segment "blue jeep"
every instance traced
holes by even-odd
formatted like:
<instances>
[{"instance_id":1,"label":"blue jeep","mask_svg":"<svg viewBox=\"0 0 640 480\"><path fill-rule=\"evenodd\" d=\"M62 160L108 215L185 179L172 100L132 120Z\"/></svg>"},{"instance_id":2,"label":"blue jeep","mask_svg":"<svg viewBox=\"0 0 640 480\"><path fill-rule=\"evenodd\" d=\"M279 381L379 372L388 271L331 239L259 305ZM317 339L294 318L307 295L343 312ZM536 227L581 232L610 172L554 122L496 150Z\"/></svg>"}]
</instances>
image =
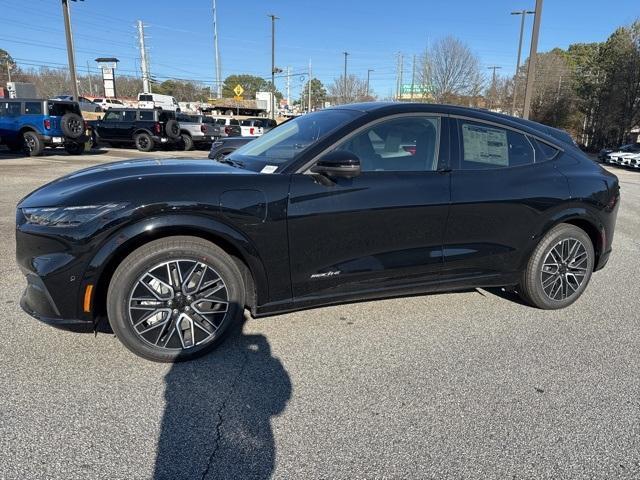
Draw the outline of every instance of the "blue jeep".
<instances>
[{"instance_id":1,"label":"blue jeep","mask_svg":"<svg viewBox=\"0 0 640 480\"><path fill-rule=\"evenodd\" d=\"M45 147L52 147L63 146L68 153L77 155L84 152L87 139L85 132L85 124L78 103L69 101L34 99L6 99L0 98L0 145L5 145L12 151L17 152L22 151L31 156L41 155Z\"/></svg>"}]
</instances>

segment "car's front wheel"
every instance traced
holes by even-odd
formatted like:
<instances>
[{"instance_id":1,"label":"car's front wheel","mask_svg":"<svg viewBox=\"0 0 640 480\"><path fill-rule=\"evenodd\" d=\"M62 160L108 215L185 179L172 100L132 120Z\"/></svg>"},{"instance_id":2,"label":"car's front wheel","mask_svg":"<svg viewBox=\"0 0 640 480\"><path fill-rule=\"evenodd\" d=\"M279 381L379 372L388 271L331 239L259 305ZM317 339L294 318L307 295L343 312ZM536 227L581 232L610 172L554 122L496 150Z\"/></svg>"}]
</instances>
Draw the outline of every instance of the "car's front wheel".
<instances>
[{"instance_id":1,"label":"car's front wheel","mask_svg":"<svg viewBox=\"0 0 640 480\"><path fill-rule=\"evenodd\" d=\"M567 224L559 224L550 230L542 239L531 256L519 287L520 293L524 300L532 305L542 309L557 309L566 307L574 302L581 296L589 282L595 263L595 255L593 245L590 238L585 231L573 225Z\"/></svg>"},{"instance_id":2,"label":"car's front wheel","mask_svg":"<svg viewBox=\"0 0 640 480\"><path fill-rule=\"evenodd\" d=\"M196 237L174 236L153 241L136 250L123 260L114 273L109 286L107 297L107 312L110 323L117 337L132 352L144 358L159 362L173 362L191 359L209 352L221 341L231 324L243 316L245 294L242 276L233 259L221 249L208 241Z\"/></svg>"}]
</instances>

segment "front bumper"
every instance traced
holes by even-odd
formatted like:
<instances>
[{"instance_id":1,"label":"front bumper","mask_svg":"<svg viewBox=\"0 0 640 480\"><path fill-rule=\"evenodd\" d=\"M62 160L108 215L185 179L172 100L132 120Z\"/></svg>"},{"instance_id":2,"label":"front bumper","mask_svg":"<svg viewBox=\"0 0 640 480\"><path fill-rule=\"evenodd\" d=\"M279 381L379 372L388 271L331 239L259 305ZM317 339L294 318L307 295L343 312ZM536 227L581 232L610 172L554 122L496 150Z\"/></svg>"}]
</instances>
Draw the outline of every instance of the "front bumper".
<instances>
[{"instance_id":1,"label":"front bumper","mask_svg":"<svg viewBox=\"0 0 640 480\"><path fill-rule=\"evenodd\" d=\"M71 319L62 317L58 308L52 298L43 281L37 275L30 273L26 274L27 285L20 300L20 306L25 312L40 321L44 323L57 328L79 332L89 332L94 330L94 322L89 319Z\"/></svg>"}]
</instances>

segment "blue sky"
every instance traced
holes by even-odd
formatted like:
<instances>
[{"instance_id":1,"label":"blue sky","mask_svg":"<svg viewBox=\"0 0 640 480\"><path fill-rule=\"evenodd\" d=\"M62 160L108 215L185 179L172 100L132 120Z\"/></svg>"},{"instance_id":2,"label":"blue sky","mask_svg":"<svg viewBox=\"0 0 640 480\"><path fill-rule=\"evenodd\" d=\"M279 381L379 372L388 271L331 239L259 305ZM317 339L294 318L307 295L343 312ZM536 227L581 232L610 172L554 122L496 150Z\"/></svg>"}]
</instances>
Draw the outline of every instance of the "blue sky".
<instances>
[{"instance_id":1,"label":"blue sky","mask_svg":"<svg viewBox=\"0 0 640 480\"><path fill-rule=\"evenodd\" d=\"M388 97L395 85L397 51L404 53L406 73L411 70L411 56L422 53L427 42L451 34L465 42L479 55L483 68L499 64L501 74L511 74L515 68L520 17L508 15L511 10L533 9L536 0L434 0L394 2L379 0L243 0L218 0L218 18L223 77L233 73L247 73L268 76L270 71L270 12L278 15L276 35L276 65L282 68L289 66L296 75L291 78L292 97L298 96L301 80L310 59L314 74L327 84L342 73L345 49L350 53L348 71L366 78L367 68L376 70L371 74L371 87L381 97ZM119 68L122 73L135 74L139 68L135 23L139 18L145 22L152 74L160 79L172 77L193 79L206 82L214 79L211 4L209 0L154 1L148 0L87 0L71 4L78 67L85 72L87 60L94 69L96 56L117 56L121 61ZM66 65L66 55L60 0L0 0L0 47L7 50L26 68L29 64ZM640 15L639 0L545 0L538 51L567 46L572 43L604 40L618 26L630 23ZM524 51L526 56L532 21L531 15L527 19ZM278 79L277 86L284 91L284 79Z\"/></svg>"}]
</instances>

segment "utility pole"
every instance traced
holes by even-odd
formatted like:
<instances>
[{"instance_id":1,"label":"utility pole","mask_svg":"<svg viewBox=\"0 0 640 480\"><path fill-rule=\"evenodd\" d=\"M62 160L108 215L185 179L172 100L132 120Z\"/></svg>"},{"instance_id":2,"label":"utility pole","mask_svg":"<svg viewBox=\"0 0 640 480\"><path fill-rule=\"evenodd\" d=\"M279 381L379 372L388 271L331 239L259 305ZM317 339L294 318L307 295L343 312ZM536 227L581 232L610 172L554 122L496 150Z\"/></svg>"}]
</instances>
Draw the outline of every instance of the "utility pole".
<instances>
[{"instance_id":1,"label":"utility pole","mask_svg":"<svg viewBox=\"0 0 640 480\"><path fill-rule=\"evenodd\" d=\"M495 66L490 66L486 68L491 69L493 70L492 77L492 81L490 98L490 102L489 109L493 108L493 103L495 98L496 90L496 69L500 69L501 67L502 66L493 65Z\"/></svg>"},{"instance_id":2,"label":"utility pole","mask_svg":"<svg viewBox=\"0 0 640 480\"><path fill-rule=\"evenodd\" d=\"M404 60L403 54L401 53L400 52L399 69L399 93L398 100L402 100L403 80Z\"/></svg>"},{"instance_id":3,"label":"utility pole","mask_svg":"<svg viewBox=\"0 0 640 480\"><path fill-rule=\"evenodd\" d=\"M345 104L347 100L347 58L349 54L347 51L343 52L344 58L344 75L343 96L344 94L343 100Z\"/></svg>"},{"instance_id":4,"label":"utility pole","mask_svg":"<svg viewBox=\"0 0 640 480\"><path fill-rule=\"evenodd\" d=\"M74 49L71 27L70 15L69 0L62 0L62 6L66 40L69 68L72 86L72 92L73 98L77 101L79 96L78 91Z\"/></svg>"},{"instance_id":5,"label":"utility pole","mask_svg":"<svg viewBox=\"0 0 640 480\"><path fill-rule=\"evenodd\" d=\"M271 18L272 36L271 69L271 85L272 89L271 102L271 118L274 119L275 117L275 75L276 71L275 62L275 21L280 18L272 14L267 15Z\"/></svg>"},{"instance_id":6,"label":"utility pole","mask_svg":"<svg viewBox=\"0 0 640 480\"><path fill-rule=\"evenodd\" d=\"M89 84L90 94L93 95L93 88L91 76L91 71L89 62L87 59L87 71Z\"/></svg>"},{"instance_id":7,"label":"utility pole","mask_svg":"<svg viewBox=\"0 0 640 480\"><path fill-rule=\"evenodd\" d=\"M312 70L311 60L310 58L308 69L309 67L308 73L309 77L308 88L308 113L311 113L311 101L312 103L311 90Z\"/></svg>"},{"instance_id":8,"label":"utility pole","mask_svg":"<svg viewBox=\"0 0 640 480\"><path fill-rule=\"evenodd\" d=\"M290 106L290 68L288 65L287 69L286 80L286 88L287 102L287 106Z\"/></svg>"},{"instance_id":9,"label":"utility pole","mask_svg":"<svg viewBox=\"0 0 640 480\"><path fill-rule=\"evenodd\" d=\"M367 72L367 78L366 89L366 93L367 97L369 97L370 87L370 73L374 71L373 69L368 69Z\"/></svg>"},{"instance_id":10,"label":"utility pole","mask_svg":"<svg viewBox=\"0 0 640 480\"><path fill-rule=\"evenodd\" d=\"M519 71L521 60L521 54L525 21L526 15L534 14L534 11L529 11L525 9L519 11L515 11L511 12L511 15L521 15L521 21L519 39L516 71L514 77L514 82L512 100L512 115L516 116L516 105L517 87L518 81Z\"/></svg>"},{"instance_id":11,"label":"utility pole","mask_svg":"<svg viewBox=\"0 0 640 480\"><path fill-rule=\"evenodd\" d=\"M11 66L8 59L6 61L6 65L8 77L8 82L12 82L11 73Z\"/></svg>"},{"instance_id":12,"label":"utility pole","mask_svg":"<svg viewBox=\"0 0 640 480\"><path fill-rule=\"evenodd\" d=\"M533 91L535 79L536 58L537 54L537 48L543 1L544 0L536 0L535 12L530 50L525 93L523 116L524 120L529 118L531 100L533 95Z\"/></svg>"},{"instance_id":13,"label":"utility pole","mask_svg":"<svg viewBox=\"0 0 640 480\"><path fill-rule=\"evenodd\" d=\"M214 45L215 63L216 73L215 77L216 87L216 97L221 99L222 95L222 88L221 73L220 58L218 41L217 22L217 11L216 0L212 0L213 18L213 25Z\"/></svg>"},{"instance_id":14,"label":"utility pole","mask_svg":"<svg viewBox=\"0 0 640 480\"><path fill-rule=\"evenodd\" d=\"M414 95L415 76L416 60L416 56L414 53L413 57L412 68L412 74L411 91L410 95L411 101L413 101Z\"/></svg>"},{"instance_id":15,"label":"utility pole","mask_svg":"<svg viewBox=\"0 0 640 480\"><path fill-rule=\"evenodd\" d=\"M143 93L151 93L150 78L149 67L146 48L145 42L144 27L142 20L137 20L137 27L139 40L140 58L143 86Z\"/></svg>"}]
</instances>

